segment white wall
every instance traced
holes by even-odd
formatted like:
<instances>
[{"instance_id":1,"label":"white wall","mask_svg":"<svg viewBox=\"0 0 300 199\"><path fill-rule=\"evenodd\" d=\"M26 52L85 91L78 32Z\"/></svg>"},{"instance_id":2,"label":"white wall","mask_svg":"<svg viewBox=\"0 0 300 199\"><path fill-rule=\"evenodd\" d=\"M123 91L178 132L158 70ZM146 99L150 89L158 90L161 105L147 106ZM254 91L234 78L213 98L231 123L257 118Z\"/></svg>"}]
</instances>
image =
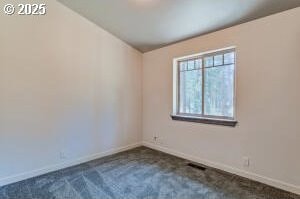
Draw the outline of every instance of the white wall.
<instances>
[{"instance_id":1,"label":"white wall","mask_svg":"<svg viewBox=\"0 0 300 199\"><path fill-rule=\"evenodd\" d=\"M300 121L300 94L299 90L300 80L300 8L295 9L203 36L199 37L143 54L143 139L146 145L150 146L199 161L219 168L255 179L281 188L300 193L300 131L299 127ZM238 124L236 128L175 121L171 120L170 115L172 111L172 62L173 58L206 51L223 48L237 45L237 116ZM243 167L243 156L250 157L250 168ZM153 138L156 134L159 138L155 144Z\"/></svg>"},{"instance_id":2,"label":"white wall","mask_svg":"<svg viewBox=\"0 0 300 199\"><path fill-rule=\"evenodd\" d=\"M67 161L72 163L78 159L88 160L84 157L95 157L103 152L139 143L142 137L141 133L142 95L141 86L142 54L97 26L55 1L47 0L47 14L43 16L5 16L1 9L0 20L1 27L0 36L0 183L6 183L46 171L50 168L58 168L57 165ZM64 160L60 159L60 151L64 151L68 157ZM0 7L7 3L12 1L1 1ZM18 1L18 3L29 1Z\"/></svg>"}]
</instances>

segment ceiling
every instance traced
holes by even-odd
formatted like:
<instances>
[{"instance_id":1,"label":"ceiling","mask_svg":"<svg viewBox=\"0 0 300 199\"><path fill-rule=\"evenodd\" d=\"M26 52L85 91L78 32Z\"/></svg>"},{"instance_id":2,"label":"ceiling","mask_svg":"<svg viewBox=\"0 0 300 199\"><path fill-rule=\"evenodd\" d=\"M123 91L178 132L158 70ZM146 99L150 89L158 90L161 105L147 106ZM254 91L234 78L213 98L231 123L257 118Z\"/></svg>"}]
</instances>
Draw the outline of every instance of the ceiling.
<instances>
[{"instance_id":1,"label":"ceiling","mask_svg":"<svg viewBox=\"0 0 300 199\"><path fill-rule=\"evenodd\" d=\"M204 34L246 22L272 14L300 6L300 0L57 0L111 33L140 51L145 52L173 43Z\"/></svg>"}]
</instances>

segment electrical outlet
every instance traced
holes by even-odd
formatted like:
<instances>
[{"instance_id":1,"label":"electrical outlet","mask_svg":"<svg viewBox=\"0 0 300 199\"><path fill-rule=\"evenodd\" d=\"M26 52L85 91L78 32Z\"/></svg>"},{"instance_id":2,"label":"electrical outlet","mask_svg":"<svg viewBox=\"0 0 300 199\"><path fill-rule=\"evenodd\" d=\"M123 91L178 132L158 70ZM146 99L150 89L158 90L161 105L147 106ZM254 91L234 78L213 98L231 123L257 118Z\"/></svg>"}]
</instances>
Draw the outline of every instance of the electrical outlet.
<instances>
[{"instance_id":1,"label":"electrical outlet","mask_svg":"<svg viewBox=\"0 0 300 199\"><path fill-rule=\"evenodd\" d=\"M60 152L60 159L67 159L67 156L65 151L63 150L61 151Z\"/></svg>"},{"instance_id":2,"label":"electrical outlet","mask_svg":"<svg viewBox=\"0 0 300 199\"><path fill-rule=\"evenodd\" d=\"M160 137L157 135L156 134L153 138L153 142L158 145L164 145L164 141L162 137Z\"/></svg>"},{"instance_id":3,"label":"electrical outlet","mask_svg":"<svg viewBox=\"0 0 300 199\"><path fill-rule=\"evenodd\" d=\"M243 166L245 167L249 167L250 165L250 161L249 157L243 157Z\"/></svg>"},{"instance_id":4,"label":"electrical outlet","mask_svg":"<svg viewBox=\"0 0 300 199\"><path fill-rule=\"evenodd\" d=\"M164 145L164 141L163 138L160 137L158 140L158 144L163 145Z\"/></svg>"}]
</instances>

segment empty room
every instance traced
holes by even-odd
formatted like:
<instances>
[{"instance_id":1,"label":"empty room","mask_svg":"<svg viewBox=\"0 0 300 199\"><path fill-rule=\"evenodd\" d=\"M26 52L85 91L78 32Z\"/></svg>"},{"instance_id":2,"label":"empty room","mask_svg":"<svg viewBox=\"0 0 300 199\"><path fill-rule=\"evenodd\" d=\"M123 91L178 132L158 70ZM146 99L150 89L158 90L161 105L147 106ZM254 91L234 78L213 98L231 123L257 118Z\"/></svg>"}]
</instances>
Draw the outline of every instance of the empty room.
<instances>
[{"instance_id":1,"label":"empty room","mask_svg":"<svg viewBox=\"0 0 300 199\"><path fill-rule=\"evenodd\" d=\"M300 199L300 0L1 0L0 6L0 199Z\"/></svg>"}]
</instances>

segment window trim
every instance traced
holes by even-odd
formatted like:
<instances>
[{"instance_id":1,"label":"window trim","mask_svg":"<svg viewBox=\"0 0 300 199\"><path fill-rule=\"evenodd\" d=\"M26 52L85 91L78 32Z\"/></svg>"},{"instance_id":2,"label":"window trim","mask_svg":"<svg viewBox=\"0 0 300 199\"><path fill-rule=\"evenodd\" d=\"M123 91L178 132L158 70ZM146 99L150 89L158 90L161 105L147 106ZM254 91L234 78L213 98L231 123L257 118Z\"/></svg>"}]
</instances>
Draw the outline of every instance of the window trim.
<instances>
[{"instance_id":1,"label":"window trim","mask_svg":"<svg viewBox=\"0 0 300 199\"><path fill-rule=\"evenodd\" d=\"M210 124L219 125L225 126L234 127L236 126L238 122L235 120L217 119L209 118L205 117L189 116L179 115L175 115L171 114L171 115L172 120L180 121L184 121L198 123Z\"/></svg>"},{"instance_id":2,"label":"window trim","mask_svg":"<svg viewBox=\"0 0 300 199\"><path fill-rule=\"evenodd\" d=\"M236 49L235 45L230 47L219 49L218 50L208 51L196 54L186 56L173 59L173 110L171 116L173 120L187 121L194 122L210 124L222 125L229 126L234 126L237 124L236 117L236 75L237 67L236 59L237 61ZM181 113L179 112L180 108L179 100L180 100L180 70L179 63L182 61L195 60L193 59L202 58L202 86L204 86L204 73L203 73L205 69L204 60L205 57L213 56L219 54L221 51L223 55L230 52L235 52L234 71L234 86L233 113L233 117L228 117L204 115L204 103L202 103L202 114L197 114ZM202 99L204 96L204 92L202 92ZM223 59L224 62L224 56Z\"/></svg>"}]
</instances>

